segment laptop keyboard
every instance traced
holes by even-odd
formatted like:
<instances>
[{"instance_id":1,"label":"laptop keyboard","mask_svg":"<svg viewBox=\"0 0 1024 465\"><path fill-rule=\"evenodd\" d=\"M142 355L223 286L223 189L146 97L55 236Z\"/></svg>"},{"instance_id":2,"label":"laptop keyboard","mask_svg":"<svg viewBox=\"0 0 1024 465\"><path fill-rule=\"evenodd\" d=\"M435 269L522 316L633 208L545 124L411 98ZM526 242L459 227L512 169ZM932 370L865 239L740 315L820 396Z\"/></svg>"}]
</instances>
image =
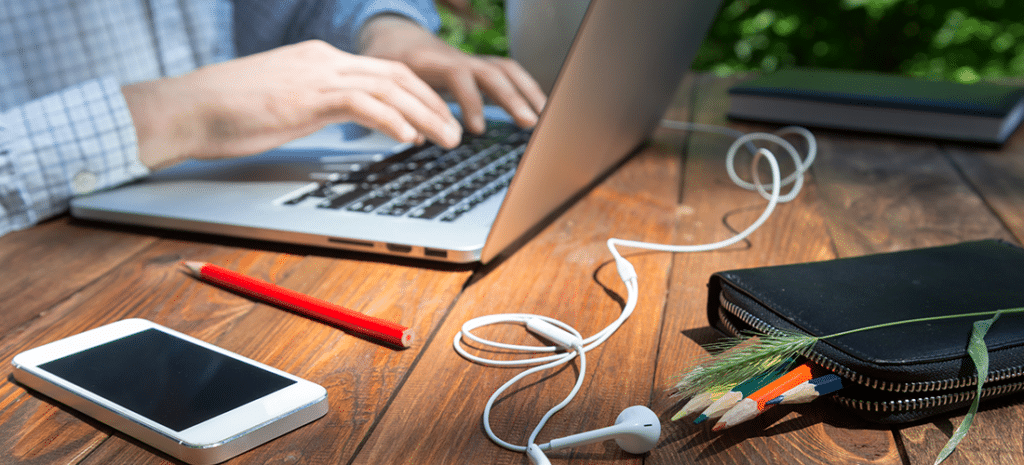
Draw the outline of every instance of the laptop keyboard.
<instances>
[{"instance_id":1,"label":"laptop keyboard","mask_svg":"<svg viewBox=\"0 0 1024 465\"><path fill-rule=\"evenodd\" d=\"M430 220L453 221L508 186L524 150L531 132L507 123L490 123L484 135L467 135L458 147L449 150L430 144L411 148L357 171L332 174L312 188L284 201L283 205L296 205L314 202L318 208Z\"/></svg>"}]
</instances>

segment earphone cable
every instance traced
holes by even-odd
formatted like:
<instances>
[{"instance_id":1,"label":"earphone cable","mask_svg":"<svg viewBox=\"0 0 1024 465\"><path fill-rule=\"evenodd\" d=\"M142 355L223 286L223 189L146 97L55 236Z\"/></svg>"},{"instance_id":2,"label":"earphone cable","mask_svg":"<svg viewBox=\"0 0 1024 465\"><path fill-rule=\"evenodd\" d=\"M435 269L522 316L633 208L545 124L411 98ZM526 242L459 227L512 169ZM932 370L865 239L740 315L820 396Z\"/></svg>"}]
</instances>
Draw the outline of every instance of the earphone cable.
<instances>
[{"instance_id":1,"label":"earphone cable","mask_svg":"<svg viewBox=\"0 0 1024 465\"><path fill-rule=\"evenodd\" d=\"M525 452L528 447L509 443L499 438L490 427L490 412L497 399L511 386L531 374L563 365L578 357L580 368L574 387L562 401L547 411L529 436L528 444L534 444L539 433L549 419L574 399L582 384L586 369L586 353L602 344L623 325L636 308L639 292L638 276L632 264L618 252L618 246L666 252L702 252L723 248L743 240L759 228L771 215L778 203L793 200L801 191L804 175L816 158L817 144L813 134L801 127L785 127L773 134L760 132L744 134L734 129L697 123L663 120L662 126L669 129L706 132L727 135L736 139L730 147L726 157L726 168L731 180L739 187L757 192L768 201L763 213L747 228L731 237L714 243L694 245L669 245L614 238L608 239L607 246L615 261L616 268L626 288L626 301L618 318L592 336L584 339L578 331L568 324L548 316L520 313L486 315L466 321L453 339L454 350L467 360L484 365L495 366L532 366L513 377L494 392L486 403L483 414L483 425L486 433L495 444L513 451ZM484 326L503 324L527 324L532 319L539 319L569 333L578 341L569 352L557 353L560 348L553 346L532 346L502 343L475 335L473 331ZM483 346L529 354L552 354L514 360L497 360L470 354L462 345L464 339ZM763 147L757 148L754 142L770 142L780 147L792 157L795 170L783 180L775 154ZM753 155L751 173L753 179L749 182L740 178L735 169L736 154L744 147ZM762 158L768 162L772 178L769 191L759 180L757 168ZM794 146L781 136L798 135L805 139L807 146L807 156L802 159ZM788 184L794 185L787 194L781 195L780 190Z\"/></svg>"}]
</instances>

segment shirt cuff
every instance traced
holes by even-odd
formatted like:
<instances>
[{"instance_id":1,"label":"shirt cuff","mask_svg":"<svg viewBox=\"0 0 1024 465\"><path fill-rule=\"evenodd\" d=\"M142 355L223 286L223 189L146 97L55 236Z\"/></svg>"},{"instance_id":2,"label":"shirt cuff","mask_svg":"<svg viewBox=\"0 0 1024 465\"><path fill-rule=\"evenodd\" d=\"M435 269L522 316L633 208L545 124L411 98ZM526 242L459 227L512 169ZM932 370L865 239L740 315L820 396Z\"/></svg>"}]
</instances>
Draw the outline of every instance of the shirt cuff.
<instances>
[{"instance_id":1,"label":"shirt cuff","mask_svg":"<svg viewBox=\"0 0 1024 465\"><path fill-rule=\"evenodd\" d=\"M146 175L150 171L139 161L135 129L119 85L112 77L88 81L11 109L0 115L0 234L15 229L22 229L66 210L72 196L120 184Z\"/></svg>"},{"instance_id":2,"label":"shirt cuff","mask_svg":"<svg viewBox=\"0 0 1024 465\"><path fill-rule=\"evenodd\" d=\"M399 2L387 0L374 0L365 3L361 9L347 18L337 18L333 27L339 34L335 40L327 40L344 50L357 51L359 46L358 41L363 27L372 17L383 14L393 14L403 16L419 24L426 29L435 33L440 29L441 22L436 10L431 2Z\"/></svg>"}]
</instances>

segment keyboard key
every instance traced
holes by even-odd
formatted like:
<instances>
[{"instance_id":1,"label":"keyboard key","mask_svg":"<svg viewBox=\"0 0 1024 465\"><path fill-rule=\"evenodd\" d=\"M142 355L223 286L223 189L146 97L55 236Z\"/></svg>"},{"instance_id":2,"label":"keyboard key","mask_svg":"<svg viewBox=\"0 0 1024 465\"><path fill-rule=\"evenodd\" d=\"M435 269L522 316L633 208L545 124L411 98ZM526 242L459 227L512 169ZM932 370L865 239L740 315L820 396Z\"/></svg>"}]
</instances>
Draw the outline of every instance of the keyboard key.
<instances>
[{"instance_id":1,"label":"keyboard key","mask_svg":"<svg viewBox=\"0 0 1024 465\"><path fill-rule=\"evenodd\" d=\"M356 187L356 188L342 195L328 199L317 206L317 207L335 209L339 209L344 207L363 196L373 191L371 189L364 187Z\"/></svg>"},{"instance_id":2,"label":"keyboard key","mask_svg":"<svg viewBox=\"0 0 1024 465\"><path fill-rule=\"evenodd\" d=\"M409 216L413 218L428 219L433 219L452 206L448 204L440 201L435 201L426 207L417 211Z\"/></svg>"},{"instance_id":3,"label":"keyboard key","mask_svg":"<svg viewBox=\"0 0 1024 465\"><path fill-rule=\"evenodd\" d=\"M507 186L510 173L514 171L530 134L506 123L491 123L483 136L465 135L463 145L451 150L431 145L411 148L368 166L360 171L340 173L337 177L322 180L320 186L286 201L286 205L295 205L311 198L322 199L318 207L357 212L428 219L432 219L442 215L442 221L452 221Z\"/></svg>"},{"instance_id":4,"label":"keyboard key","mask_svg":"<svg viewBox=\"0 0 1024 465\"><path fill-rule=\"evenodd\" d=\"M367 213L371 212L380 206L388 202L393 198L392 196L380 193L376 193L355 203L346 208L347 211L355 211Z\"/></svg>"}]
</instances>

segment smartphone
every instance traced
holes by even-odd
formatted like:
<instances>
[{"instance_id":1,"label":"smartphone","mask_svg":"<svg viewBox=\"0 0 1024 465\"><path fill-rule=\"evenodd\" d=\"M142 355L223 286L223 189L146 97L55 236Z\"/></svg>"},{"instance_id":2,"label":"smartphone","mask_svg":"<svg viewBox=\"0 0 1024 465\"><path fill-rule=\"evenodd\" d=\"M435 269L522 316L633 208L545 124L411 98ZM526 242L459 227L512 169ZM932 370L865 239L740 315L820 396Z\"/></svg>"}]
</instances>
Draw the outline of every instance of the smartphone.
<instances>
[{"instance_id":1,"label":"smartphone","mask_svg":"<svg viewBox=\"0 0 1024 465\"><path fill-rule=\"evenodd\" d=\"M324 416L328 408L326 390L321 386L146 320L128 318L20 353L13 358L15 380L187 463L198 465L219 463Z\"/></svg>"}]
</instances>

